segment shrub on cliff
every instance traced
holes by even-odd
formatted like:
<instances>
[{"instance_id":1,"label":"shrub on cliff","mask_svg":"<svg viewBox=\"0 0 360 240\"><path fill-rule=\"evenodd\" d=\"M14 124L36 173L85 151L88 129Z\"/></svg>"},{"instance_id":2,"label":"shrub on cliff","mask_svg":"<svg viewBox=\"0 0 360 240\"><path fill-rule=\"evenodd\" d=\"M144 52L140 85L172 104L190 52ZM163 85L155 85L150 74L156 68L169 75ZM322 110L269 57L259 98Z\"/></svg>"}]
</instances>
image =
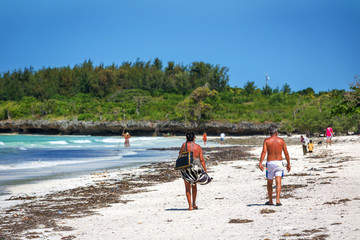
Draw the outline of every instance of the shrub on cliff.
<instances>
[{"instance_id":1,"label":"shrub on cliff","mask_svg":"<svg viewBox=\"0 0 360 240\"><path fill-rule=\"evenodd\" d=\"M94 114L84 113L86 114L80 114L78 118L79 121L86 121L93 120L95 118Z\"/></svg>"}]
</instances>

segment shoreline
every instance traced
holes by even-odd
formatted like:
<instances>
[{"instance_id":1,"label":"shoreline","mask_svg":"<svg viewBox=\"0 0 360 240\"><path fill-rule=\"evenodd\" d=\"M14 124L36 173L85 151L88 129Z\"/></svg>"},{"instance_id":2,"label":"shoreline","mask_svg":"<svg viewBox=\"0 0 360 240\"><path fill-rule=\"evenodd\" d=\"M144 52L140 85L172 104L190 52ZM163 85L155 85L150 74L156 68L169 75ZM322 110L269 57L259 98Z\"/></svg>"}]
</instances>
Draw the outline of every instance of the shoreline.
<instances>
[{"instance_id":1,"label":"shoreline","mask_svg":"<svg viewBox=\"0 0 360 240\"><path fill-rule=\"evenodd\" d=\"M107 170L110 172L117 171L121 169L133 168L133 166L126 167L118 166L113 167L108 168L104 167L102 169L92 170L83 170L76 172L70 172L58 173L55 175L49 175L39 176L32 178L24 179L15 179L11 183L9 179L7 184L4 183L0 186L2 190L9 187L7 186L28 185L34 183L42 182L47 181L53 181L64 179L71 179L76 182L81 180L77 179L83 176L90 175L95 172L99 172ZM236 146L241 145L250 147L259 143L267 136L261 135L258 136L244 137L228 136L226 140L226 145L220 146L219 142L218 137L208 137L208 143L212 143L219 144L219 146L214 146L217 147L223 147L228 148L232 146ZM149 148L145 151L173 151L177 152L180 147L167 147L165 148ZM297 137L289 137L285 136L287 142L293 141L297 141ZM212 151L213 147L209 147L205 146L207 147L203 147L204 151ZM198 136L199 140L202 136ZM0 197L1 199L1 195L5 195L1 193ZM202 143L199 144L203 145Z\"/></svg>"}]
</instances>

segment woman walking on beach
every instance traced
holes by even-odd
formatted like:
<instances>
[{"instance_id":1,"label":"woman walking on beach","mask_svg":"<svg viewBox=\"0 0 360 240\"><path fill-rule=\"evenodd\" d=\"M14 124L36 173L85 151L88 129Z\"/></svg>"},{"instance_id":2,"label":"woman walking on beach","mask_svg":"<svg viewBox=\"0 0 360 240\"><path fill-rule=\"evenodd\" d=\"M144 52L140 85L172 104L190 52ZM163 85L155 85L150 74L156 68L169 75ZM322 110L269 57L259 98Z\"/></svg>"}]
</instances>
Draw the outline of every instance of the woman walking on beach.
<instances>
[{"instance_id":1,"label":"woman walking on beach","mask_svg":"<svg viewBox=\"0 0 360 240\"><path fill-rule=\"evenodd\" d=\"M189 206L188 210L198 209L196 204L197 190L197 183L202 184L208 184L211 180L207 174L206 166L201 147L195 143L195 136L194 132L187 132L186 135L186 142L182 144L181 148L179 152L179 155L186 151L187 149L193 152L194 163L191 168L181 169L181 174L185 184L186 196Z\"/></svg>"},{"instance_id":2,"label":"woman walking on beach","mask_svg":"<svg viewBox=\"0 0 360 240\"><path fill-rule=\"evenodd\" d=\"M333 129L332 130L331 126L330 124L326 130L327 144L326 146L328 147L329 142L331 147L331 141L334 134Z\"/></svg>"}]
</instances>

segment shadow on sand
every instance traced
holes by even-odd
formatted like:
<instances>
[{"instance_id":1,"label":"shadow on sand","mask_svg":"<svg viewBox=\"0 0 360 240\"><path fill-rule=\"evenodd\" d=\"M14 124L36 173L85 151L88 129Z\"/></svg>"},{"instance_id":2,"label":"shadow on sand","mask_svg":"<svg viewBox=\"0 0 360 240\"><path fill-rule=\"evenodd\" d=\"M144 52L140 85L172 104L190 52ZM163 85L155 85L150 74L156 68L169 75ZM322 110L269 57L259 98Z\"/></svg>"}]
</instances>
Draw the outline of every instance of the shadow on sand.
<instances>
[{"instance_id":1,"label":"shadow on sand","mask_svg":"<svg viewBox=\"0 0 360 240\"><path fill-rule=\"evenodd\" d=\"M188 211L188 209L186 208L168 208L170 209L165 209L165 211ZM196 211L201 210L200 208L199 209L195 209L192 211Z\"/></svg>"},{"instance_id":2,"label":"shadow on sand","mask_svg":"<svg viewBox=\"0 0 360 240\"><path fill-rule=\"evenodd\" d=\"M170 209L165 209L165 211L188 211L188 209L186 208L168 208Z\"/></svg>"},{"instance_id":3,"label":"shadow on sand","mask_svg":"<svg viewBox=\"0 0 360 240\"><path fill-rule=\"evenodd\" d=\"M272 205L260 204L249 204L246 206L250 207L255 206L270 206Z\"/></svg>"}]
</instances>

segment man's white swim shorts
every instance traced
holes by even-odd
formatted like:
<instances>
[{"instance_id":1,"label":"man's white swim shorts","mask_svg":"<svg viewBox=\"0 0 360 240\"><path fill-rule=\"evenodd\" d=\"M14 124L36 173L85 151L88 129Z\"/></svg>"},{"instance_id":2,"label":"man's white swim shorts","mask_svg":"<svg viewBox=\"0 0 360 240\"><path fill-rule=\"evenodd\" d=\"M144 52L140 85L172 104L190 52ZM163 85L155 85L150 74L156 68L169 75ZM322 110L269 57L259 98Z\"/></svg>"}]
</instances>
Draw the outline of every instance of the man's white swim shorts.
<instances>
[{"instance_id":1,"label":"man's white swim shorts","mask_svg":"<svg viewBox=\"0 0 360 240\"><path fill-rule=\"evenodd\" d=\"M271 180L275 178L275 176L279 176L283 177L284 173L284 165L282 160L278 160L274 161L268 161L266 164L266 178Z\"/></svg>"}]
</instances>

